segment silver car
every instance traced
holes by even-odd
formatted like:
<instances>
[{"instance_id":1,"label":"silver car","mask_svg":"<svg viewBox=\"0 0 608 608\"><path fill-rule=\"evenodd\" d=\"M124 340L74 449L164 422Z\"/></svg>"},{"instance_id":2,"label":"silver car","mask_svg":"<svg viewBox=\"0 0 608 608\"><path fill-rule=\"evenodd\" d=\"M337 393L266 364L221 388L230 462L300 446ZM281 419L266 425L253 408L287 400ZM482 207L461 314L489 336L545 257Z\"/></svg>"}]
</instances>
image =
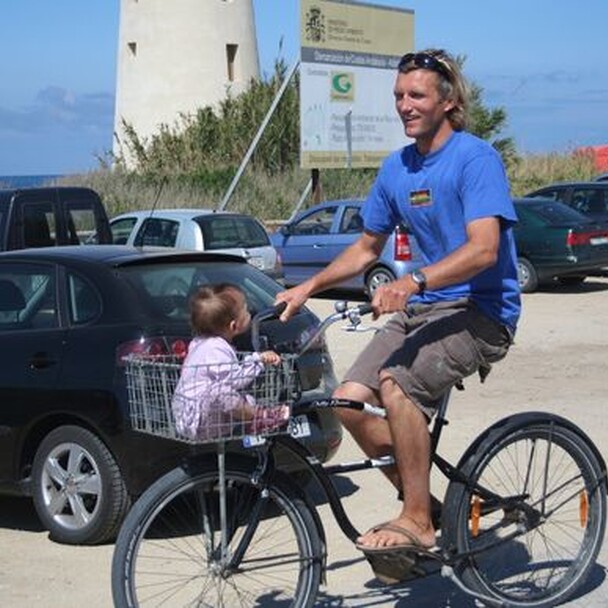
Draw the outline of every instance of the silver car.
<instances>
[{"instance_id":1,"label":"silver car","mask_svg":"<svg viewBox=\"0 0 608 608\"><path fill-rule=\"evenodd\" d=\"M258 220L249 215L229 212L219 212L208 209L157 209L135 211L122 214L113 218L110 223L114 244L125 244L139 247L156 246L234 254L243 257L252 265L276 280L282 277L281 260L264 227Z\"/></svg>"}]
</instances>

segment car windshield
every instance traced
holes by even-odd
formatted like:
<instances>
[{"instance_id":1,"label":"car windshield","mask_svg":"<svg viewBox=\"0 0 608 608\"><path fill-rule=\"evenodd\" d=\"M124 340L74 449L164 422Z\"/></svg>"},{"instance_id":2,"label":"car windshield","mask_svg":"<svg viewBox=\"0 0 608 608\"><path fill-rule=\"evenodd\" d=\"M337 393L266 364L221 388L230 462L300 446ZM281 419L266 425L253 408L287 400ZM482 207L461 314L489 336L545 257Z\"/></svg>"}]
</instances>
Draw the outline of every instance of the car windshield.
<instances>
[{"instance_id":1,"label":"car windshield","mask_svg":"<svg viewBox=\"0 0 608 608\"><path fill-rule=\"evenodd\" d=\"M276 294L283 288L270 278L245 263L217 262L168 262L131 265L122 267L118 270L134 288L141 298L142 304L154 317L177 320L189 320L188 298L199 286L211 284L230 283L239 286L245 293L249 310L253 315L261 310L273 306Z\"/></svg>"},{"instance_id":2,"label":"car windshield","mask_svg":"<svg viewBox=\"0 0 608 608\"><path fill-rule=\"evenodd\" d=\"M590 219L579 212L561 203L547 200L539 203L526 203L522 205L529 209L542 218L548 225L559 225L576 223L578 224L591 223Z\"/></svg>"},{"instance_id":3,"label":"car windshield","mask_svg":"<svg viewBox=\"0 0 608 608\"><path fill-rule=\"evenodd\" d=\"M239 247L249 248L270 246L269 238L263 226L251 217L223 215L216 216L210 215L195 218L203 233L205 250L215 250Z\"/></svg>"}]
</instances>

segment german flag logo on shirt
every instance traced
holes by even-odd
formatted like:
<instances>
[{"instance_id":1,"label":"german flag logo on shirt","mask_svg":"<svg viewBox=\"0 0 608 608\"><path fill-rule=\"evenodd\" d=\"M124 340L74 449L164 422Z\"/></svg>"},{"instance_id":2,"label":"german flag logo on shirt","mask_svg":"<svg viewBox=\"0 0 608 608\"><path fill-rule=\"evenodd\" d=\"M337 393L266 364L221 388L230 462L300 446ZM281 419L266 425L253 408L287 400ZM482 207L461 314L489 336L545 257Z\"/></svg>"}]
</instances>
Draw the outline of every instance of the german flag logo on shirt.
<instances>
[{"instance_id":1,"label":"german flag logo on shirt","mask_svg":"<svg viewBox=\"0 0 608 608\"><path fill-rule=\"evenodd\" d=\"M419 190L411 191L409 195L409 201L411 206L414 207L427 206L432 204L431 189L425 189L423 190Z\"/></svg>"}]
</instances>

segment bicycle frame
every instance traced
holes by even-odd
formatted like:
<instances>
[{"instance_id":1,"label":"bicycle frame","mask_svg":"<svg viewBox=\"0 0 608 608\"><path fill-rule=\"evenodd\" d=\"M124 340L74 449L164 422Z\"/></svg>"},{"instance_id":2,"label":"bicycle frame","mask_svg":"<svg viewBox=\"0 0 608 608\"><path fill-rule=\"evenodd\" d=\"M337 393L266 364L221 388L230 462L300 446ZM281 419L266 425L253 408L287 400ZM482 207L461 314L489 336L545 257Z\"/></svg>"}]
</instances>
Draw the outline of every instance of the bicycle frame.
<instances>
[{"instance_id":1,"label":"bicycle frame","mask_svg":"<svg viewBox=\"0 0 608 608\"><path fill-rule=\"evenodd\" d=\"M487 428L469 445L455 467L437 452L446 419L449 391L442 400L429 432L431 463L450 481L446 490L440 549L420 551L415 546L394 546L395 552L405 552L406 576L410 578L440 571L460 589L490 605L527 605L548 608L568 598L584 581L597 556L606 527L606 465L599 450L580 428L554 413L525 412L505 417ZM131 599L139 575L138 556L146 554L148 526L166 517L172 531L174 520L179 524L179 512L172 512L172 499L187 496L193 482L201 505L201 522L209 576L218 582L218 592L233 588L223 582L232 576L248 582L250 573L260 568L292 566L307 581L301 589L296 581L293 591L308 607L324 575L327 556L323 523L307 493L286 475L275 462L275 449L285 450L310 473L324 493L338 527L353 544L360 535L343 506L332 475L395 465L392 455L324 466L304 445L287 433L247 439L249 458L235 444L236 437L216 442L215 460L209 461L209 453L187 466L175 468L147 490L123 526L113 560L113 592L121 605L133 606ZM252 568L247 557L258 548L257 541L266 539L267 504L280 504L288 515L299 547L273 561L271 553ZM347 408L384 418L385 409L365 403L331 397L298 403L295 389L292 416L335 407ZM535 551L530 563L523 559L523 569L502 569L515 563L494 550L514 540L527 551ZM343 308L327 318L299 352L304 352L333 321L347 318L356 328L362 308ZM553 540L543 524L557 516L558 526L566 526L571 544ZM503 452L508 464L520 462L510 485L504 485ZM545 542L527 544L518 538L537 532ZM167 592L175 593L176 576L170 571ZM570 527L571 511L578 512L578 528ZM159 539L153 532L150 543L156 552ZM199 573L201 556L194 554L195 571ZM363 551L376 573L377 561ZM567 503L574 506L561 517L559 513ZM549 467L555 453L558 467ZM141 575L150 576L147 563ZM170 551L176 540L170 533ZM276 551L273 540L269 549Z\"/></svg>"},{"instance_id":2,"label":"bicycle frame","mask_svg":"<svg viewBox=\"0 0 608 608\"><path fill-rule=\"evenodd\" d=\"M384 467L394 465L393 455L387 455L373 459L369 458L355 462L326 465L319 463L301 443L286 434L267 438L263 446L257 446L260 463L255 475L262 486L270 479L275 468L272 452L275 445L279 444L303 464L304 468L310 471L326 496L333 515L342 532L354 543L360 535L342 506L340 497L331 479L331 475ZM532 522L531 527L536 527L545 519L542 509L535 508L525 502L529 495L525 493L512 496L501 496L477 483L473 482L457 468L438 453L438 447L443 430L449 423L446 416L451 390L447 390L442 398L430 430L430 443L431 463L451 482L457 482L474 491L484 502L487 511L520 509L525 513L528 522ZM335 308L336 312L324 319L318 328L301 347L299 354L304 353L330 325L340 320L347 320L354 330L361 322L361 316L372 311L369 304L349 308L346 302L337 302ZM342 407L357 410L378 417L386 417L385 409L368 404L345 399L331 398L298 403L294 407L294 413L303 414L317 409ZM459 554L448 547L443 547L439 558L443 565L449 567L461 559L481 553L519 536L521 532L515 532L483 548ZM253 324L252 336L254 345L259 342L259 321L280 314L284 306L278 309L266 311L260 314ZM605 479L605 475L597 481L598 487ZM463 390L463 386L460 382L455 388ZM603 462L601 455L596 451L599 461Z\"/></svg>"},{"instance_id":3,"label":"bicycle frame","mask_svg":"<svg viewBox=\"0 0 608 608\"><path fill-rule=\"evenodd\" d=\"M300 442L288 435L281 435L268 438L264 444L255 448L260 462L254 474L259 485L270 483L275 467L272 452L277 444L287 450L309 470L325 494L335 520L344 535L354 543L360 534L345 511L338 493L331 479L332 475L385 467L395 464L392 455L330 465L322 465ZM502 509L506 510L521 509L526 513L530 521L535 521L534 527L542 521L544 514L524 502L529 495L501 496L472 481L456 467L438 454L437 449L443 428L449 424L446 413L450 393L448 392L442 400L430 431L431 443L431 461L449 481L461 483L470 489L474 489L478 496L484 500L485 508L492 511ZM321 408L347 407L351 409L362 410L377 416L382 416L382 409L355 401L334 398L330 399L316 400L299 404L295 408L298 414ZM455 553L445 546L438 557L443 565L450 566L466 557L472 556L494 548L498 545L505 543L520 535L517 531L483 548L465 553ZM253 529L257 523L256 518L251 516L250 521Z\"/></svg>"}]
</instances>

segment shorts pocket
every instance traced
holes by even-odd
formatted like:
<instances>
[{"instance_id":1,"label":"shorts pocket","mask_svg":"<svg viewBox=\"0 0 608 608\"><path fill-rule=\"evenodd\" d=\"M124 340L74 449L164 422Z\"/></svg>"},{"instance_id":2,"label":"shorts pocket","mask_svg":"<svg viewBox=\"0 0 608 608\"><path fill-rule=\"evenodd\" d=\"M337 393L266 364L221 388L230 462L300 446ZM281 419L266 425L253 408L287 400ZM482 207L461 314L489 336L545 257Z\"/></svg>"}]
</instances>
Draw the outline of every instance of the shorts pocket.
<instances>
[{"instance_id":1,"label":"shorts pocket","mask_svg":"<svg viewBox=\"0 0 608 608\"><path fill-rule=\"evenodd\" d=\"M482 361L492 363L501 360L507 354L511 341L508 331L500 324L481 313L478 313L470 330L474 338L476 347L479 351Z\"/></svg>"},{"instance_id":2,"label":"shorts pocket","mask_svg":"<svg viewBox=\"0 0 608 608\"><path fill-rule=\"evenodd\" d=\"M475 373L478 369L481 363L480 355L469 332L463 331L445 337L442 341L435 344L429 357L425 357L426 361L416 360L414 374L427 389L429 395L432 399L436 399L462 379Z\"/></svg>"}]
</instances>

